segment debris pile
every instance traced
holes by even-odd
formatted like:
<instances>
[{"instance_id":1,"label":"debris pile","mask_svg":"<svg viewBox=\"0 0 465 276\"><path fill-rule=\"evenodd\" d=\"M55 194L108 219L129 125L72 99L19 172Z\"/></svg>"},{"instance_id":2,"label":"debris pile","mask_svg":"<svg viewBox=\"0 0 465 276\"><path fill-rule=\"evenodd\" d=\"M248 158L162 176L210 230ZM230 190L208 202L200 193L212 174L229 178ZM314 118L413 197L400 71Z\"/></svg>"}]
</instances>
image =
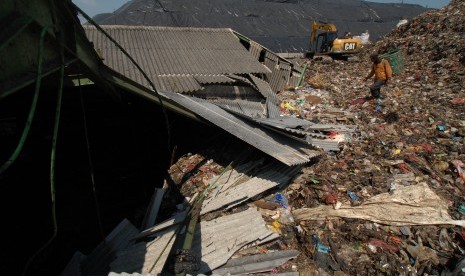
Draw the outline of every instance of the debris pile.
<instances>
[{"instance_id":1,"label":"debris pile","mask_svg":"<svg viewBox=\"0 0 465 276\"><path fill-rule=\"evenodd\" d=\"M299 250L299 256L280 267L280 272L293 272L347 275L370 274L413 275L447 275L463 268L465 248L465 178L463 174L465 158L465 93L463 47L465 40L462 33L465 3L454 1L442 10L428 12L399 27L375 45L365 45L357 59L322 61L303 59L297 62L307 62L308 69L304 85L278 94L282 114L322 124L344 123L357 126L357 131L344 135L345 144L341 151L324 154L316 163L303 167L284 189L269 190L253 197L242 197L240 203L230 210L236 212L247 206L259 209L268 226L274 228L281 238L238 254L257 254L272 249L286 249ZM399 49L405 66L401 72L396 74L391 85L382 88L382 100L364 100L369 94L369 83L363 81L370 68L369 54L373 52L384 54ZM284 206L279 204L277 197L286 199ZM231 199L235 202L240 198L233 192ZM214 216L222 216L221 210Z\"/></svg>"},{"instance_id":2,"label":"debris pile","mask_svg":"<svg viewBox=\"0 0 465 276\"><path fill-rule=\"evenodd\" d=\"M266 222L280 234L281 238L254 250L253 254L276 246L282 249L298 249L301 255L287 262L288 266L280 271L314 272L344 275L368 274L419 275L446 275L460 270L465 247L464 217L465 213L464 185L465 139L465 101L463 16L465 12L465 4L456 0L443 9L426 13L401 26L374 45L365 46L358 59L326 61L306 60L309 69L303 86L279 93L280 113L322 124L345 123L358 126L358 131L344 136L345 144L342 151L325 153L317 163L304 167L285 189L275 192L269 191L251 205L260 210ZM384 54L396 50L401 51L405 69L394 76L393 84L382 88L382 101L366 101L364 97L369 95L369 83L362 81L370 69L369 54L373 52ZM286 199L285 208L273 206L278 197Z\"/></svg>"},{"instance_id":3,"label":"debris pile","mask_svg":"<svg viewBox=\"0 0 465 276\"><path fill-rule=\"evenodd\" d=\"M465 90L464 29L465 2L454 1L442 10L428 12L399 27L374 45L364 48L357 62L334 60L331 64L310 60L306 80L308 86L296 88L294 93L280 92L280 99L295 106L296 110L282 109L287 114L321 122L335 122L336 118L320 116L333 107L351 115L344 118L359 127L359 134L347 138L347 142L341 152L324 156L318 163L305 169L284 192L289 198L299 231L297 235L301 251L319 267L330 273L340 271L353 276L364 271L368 274L419 275L437 275L455 270L464 254L465 234L463 223L465 216L465 178L463 173L465 157ZM393 77L393 84L382 88L382 101L364 100L369 94L369 84L362 80L370 69L369 55L373 52L384 54L396 50L401 50L405 69ZM394 199L396 194L423 187L429 191L416 191L401 205L392 207L388 198ZM439 217L452 219L452 223L439 222L428 216L440 211ZM430 200L431 208L420 203L432 192L435 198ZM379 215L373 202L381 197ZM317 103L306 100L309 96L321 98ZM420 216L424 222L415 221L413 214ZM408 210L414 207L419 210Z\"/></svg>"},{"instance_id":4,"label":"debris pile","mask_svg":"<svg viewBox=\"0 0 465 276\"><path fill-rule=\"evenodd\" d=\"M160 209L173 215L168 220L149 227L136 235L131 227L131 244L109 265L113 272L140 272L151 275L174 266L175 273L226 275L271 273L287 275L456 275L465 268L465 115L465 38L464 34L465 2L456 0L441 10L427 12L400 26L378 43L365 45L358 59L323 61L302 59L296 62L308 63L304 86L278 93L281 114L321 124L343 123L357 126L356 131L344 133L341 138L345 141L342 150L323 153L316 162L302 166L289 167L278 162L255 156L247 149L217 152L226 162L199 154L184 155L168 170L171 178L165 200L175 190L181 191L176 200ZM369 93L369 83L362 81L370 69L369 55L373 52L384 54L395 50L401 51L405 68L394 76L392 84L381 89L382 100L365 100ZM168 256L171 248L182 248L176 258ZM185 262L169 264L180 255ZM138 263L133 263L138 255L142 260ZM341 135L335 131L332 136Z\"/></svg>"}]
</instances>

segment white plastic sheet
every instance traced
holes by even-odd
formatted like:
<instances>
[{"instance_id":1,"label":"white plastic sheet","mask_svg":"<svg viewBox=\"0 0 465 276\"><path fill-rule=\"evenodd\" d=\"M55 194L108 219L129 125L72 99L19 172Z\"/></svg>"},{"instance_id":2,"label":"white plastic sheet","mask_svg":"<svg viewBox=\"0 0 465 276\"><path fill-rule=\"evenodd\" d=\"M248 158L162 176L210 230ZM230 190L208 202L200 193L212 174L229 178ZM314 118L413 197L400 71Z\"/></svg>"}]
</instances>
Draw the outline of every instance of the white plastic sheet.
<instances>
[{"instance_id":1,"label":"white plastic sheet","mask_svg":"<svg viewBox=\"0 0 465 276\"><path fill-rule=\"evenodd\" d=\"M453 220L448 213L447 210L450 203L440 197L432 191L426 183L419 183L421 184L402 187L397 189L392 194L385 193L374 196L360 205L355 207L346 206L336 210L331 206L324 205L314 208L305 208L296 210L292 213L297 221L304 220L316 220L333 219L338 217L362 219L371 221L382 224L398 226L409 225L455 225L465 227L465 220Z\"/></svg>"}]
</instances>

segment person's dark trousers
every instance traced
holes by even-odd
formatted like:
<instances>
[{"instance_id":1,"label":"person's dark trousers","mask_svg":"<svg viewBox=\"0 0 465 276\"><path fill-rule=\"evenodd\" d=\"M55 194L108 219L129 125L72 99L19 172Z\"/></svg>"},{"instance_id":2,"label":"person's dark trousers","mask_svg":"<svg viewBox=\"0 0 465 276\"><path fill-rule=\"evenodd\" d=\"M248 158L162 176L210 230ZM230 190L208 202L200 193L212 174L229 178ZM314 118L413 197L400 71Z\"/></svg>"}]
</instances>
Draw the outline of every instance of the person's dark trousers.
<instances>
[{"instance_id":1,"label":"person's dark trousers","mask_svg":"<svg viewBox=\"0 0 465 276\"><path fill-rule=\"evenodd\" d=\"M376 80L370 88L371 96L376 99L379 98L380 98L380 90L382 85L385 85L385 81L383 80Z\"/></svg>"}]
</instances>

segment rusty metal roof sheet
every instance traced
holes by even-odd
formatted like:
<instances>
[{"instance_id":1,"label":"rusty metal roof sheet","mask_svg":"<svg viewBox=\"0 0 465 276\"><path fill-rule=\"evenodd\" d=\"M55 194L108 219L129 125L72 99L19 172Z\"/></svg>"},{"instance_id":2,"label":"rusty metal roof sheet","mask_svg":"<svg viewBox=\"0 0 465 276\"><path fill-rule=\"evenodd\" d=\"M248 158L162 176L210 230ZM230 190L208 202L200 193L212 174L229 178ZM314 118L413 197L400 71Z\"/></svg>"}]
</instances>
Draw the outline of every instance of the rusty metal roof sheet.
<instances>
[{"instance_id":1,"label":"rusty metal roof sheet","mask_svg":"<svg viewBox=\"0 0 465 276\"><path fill-rule=\"evenodd\" d=\"M258 73L270 73L268 69L254 58L245 48L231 29L223 28L181 28L169 27L135 26L104 25L100 26L127 51L154 83L162 82L157 89L174 89L175 92L182 88L184 92L195 91L199 88L193 82L197 82L195 77L199 75L203 82L210 75L215 76L222 75ZM136 82L151 88L141 73L123 52L101 32L92 25L84 25L88 39L93 43L94 47L103 59L103 63L115 71ZM217 77L213 77L206 83L210 83Z\"/></svg>"}]
</instances>

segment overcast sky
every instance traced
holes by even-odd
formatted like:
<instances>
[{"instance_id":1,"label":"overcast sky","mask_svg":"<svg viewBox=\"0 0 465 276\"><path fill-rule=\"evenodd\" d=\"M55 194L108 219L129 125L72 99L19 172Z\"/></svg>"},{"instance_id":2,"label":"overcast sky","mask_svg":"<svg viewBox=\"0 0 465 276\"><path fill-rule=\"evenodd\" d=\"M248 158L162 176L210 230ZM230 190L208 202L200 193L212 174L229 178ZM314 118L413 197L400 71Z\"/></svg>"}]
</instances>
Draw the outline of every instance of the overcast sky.
<instances>
[{"instance_id":1,"label":"overcast sky","mask_svg":"<svg viewBox=\"0 0 465 276\"><path fill-rule=\"evenodd\" d=\"M76 5L91 17L95 16L96 14L103 13L109 13L113 12L124 4L130 0L72 0ZM450 0L370 0L369 2L391 3L395 3L418 4L430 8L441 8L446 5L450 3Z\"/></svg>"}]
</instances>

